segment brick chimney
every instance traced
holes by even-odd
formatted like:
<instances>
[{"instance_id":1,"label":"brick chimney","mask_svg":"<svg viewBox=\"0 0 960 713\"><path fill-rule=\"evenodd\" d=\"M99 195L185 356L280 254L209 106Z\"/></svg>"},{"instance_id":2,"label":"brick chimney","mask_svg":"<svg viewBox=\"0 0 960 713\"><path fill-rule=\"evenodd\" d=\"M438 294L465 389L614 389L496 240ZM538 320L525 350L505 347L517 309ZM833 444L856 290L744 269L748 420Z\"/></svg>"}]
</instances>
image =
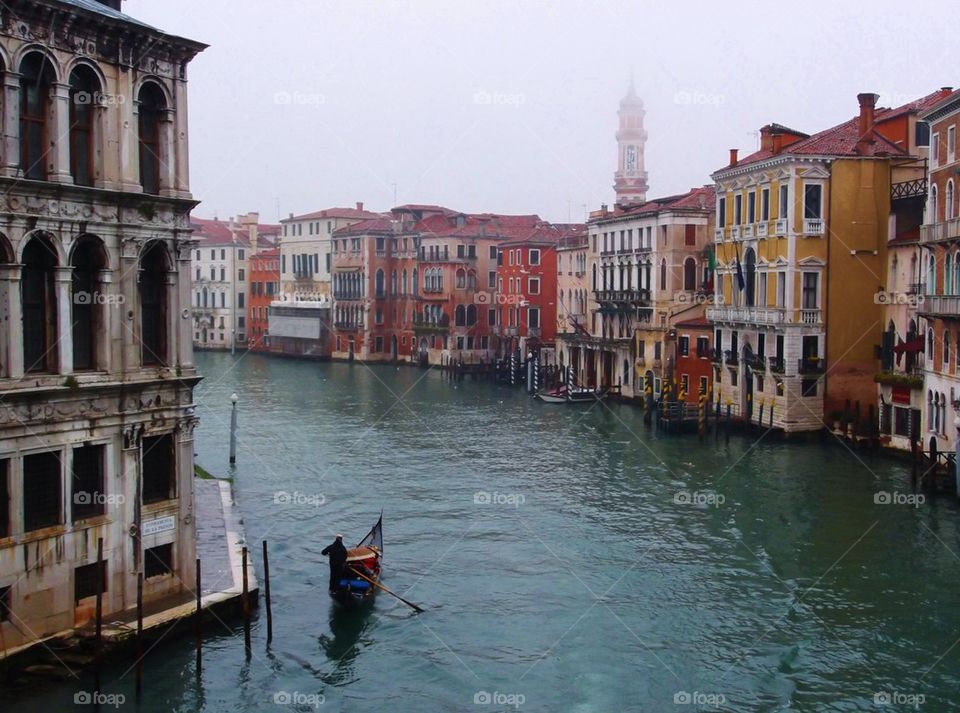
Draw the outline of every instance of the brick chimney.
<instances>
[{"instance_id":1,"label":"brick chimney","mask_svg":"<svg viewBox=\"0 0 960 713\"><path fill-rule=\"evenodd\" d=\"M858 122L858 138L856 149L858 153L863 154L874 141L875 108L878 95L873 93L859 93L857 97L860 108Z\"/></svg>"},{"instance_id":2,"label":"brick chimney","mask_svg":"<svg viewBox=\"0 0 960 713\"><path fill-rule=\"evenodd\" d=\"M363 211L364 209L364 203L360 201L356 202L356 210L359 211Z\"/></svg>"},{"instance_id":3,"label":"brick chimney","mask_svg":"<svg viewBox=\"0 0 960 713\"><path fill-rule=\"evenodd\" d=\"M259 214L258 212L250 212L240 216L240 225L247 228L248 236L250 243L251 253L255 253L257 249Z\"/></svg>"},{"instance_id":4,"label":"brick chimney","mask_svg":"<svg viewBox=\"0 0 960 713\"><path fill-rule=\"evenodd\" d=\"M732 147L729 151L730 160L729 163L729 167L733 167L737 165L738 161L738 149Z\"/></svg>"},{"instance_id":5,"label":"brick chimney","mask_svg":"<svg viewBox=\"0 0 960 713\"><path fill-rule=\"evenodd\" d=\"M772 136L772 143L771 150L773 154L777 155L782 151L783 147L783 134L778 132Z\"/></svg>"},{"instance_id":6,"label":"brick chimney","mask_svg":"<svg viewBox=\"0 0 960 713\"><path fill-rule=\"evenodd\" d=\"M760 146L761 150L768 151L772 151L775 137L773 133L771 125L765 125L760 130L760 138L761 136Z\"/></svg>"}]
</instances>

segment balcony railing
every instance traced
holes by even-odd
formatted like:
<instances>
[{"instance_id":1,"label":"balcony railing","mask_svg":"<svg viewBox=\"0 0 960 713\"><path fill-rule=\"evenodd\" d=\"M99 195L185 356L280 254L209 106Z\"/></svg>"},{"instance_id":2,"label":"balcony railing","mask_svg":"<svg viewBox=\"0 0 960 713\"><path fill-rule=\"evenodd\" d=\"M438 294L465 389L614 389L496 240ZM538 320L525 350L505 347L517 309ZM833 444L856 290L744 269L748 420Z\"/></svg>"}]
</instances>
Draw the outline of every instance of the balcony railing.
<instances>
[{"instance_id":1,"label":"balcony railing","mask_svg":"<svg viewBox=\"0 0 960 713\"><path fill-rule=\"evenodd\" d=\"M825 231L825 223L823 219L817 218L814 219L806 218L804 220L804 235L823 235Z\"/></svg>"},{"instance_id":2,"label":"balcony railing","mask_svg":"<svg viewBox=\"0 0 960 713\"><path fill-rule=\"evenodd\" d=\"M764 355L754 354L744 361L750 368L756 371L766 371L766 359Z\"/></svg>"},{"instance_id":3,"label":"balcony railing","mask_svg":"<svg viewBox=\"0 0 960 713\"><path fill-rule=\"evenodd\" d=\"M358 329L362 327L362 325L356 322L338 321L334 322L334 328L341 330L354 330Z\"/></svg>"},{"instance_id":4,"label":"balcony railing","mask_svg":"<svg viewBox=\"0 0 960 713\"><path fill-rule=\"evenodd\" d=\"M733 350L724 350L724 360L726 364L730 366L736 366L739 362L739 357L737 351Z\"/></svg>"},{"instance_id":5,"label":"balcony railing","mask_svg":"<svg viewBox=\"0 0 960 713\"><path fill-rule=\"evenodd\" d=\"M769 358L769 368L772 373L781 374L785 374L785 360L780 357L773 356Z\"/></svg>"},{"instance_id":6,"label":"balcony railing","mask_svg":"<svg viewBox=\"0 0 960 713\"><path fill-rule=\"evenodd\" d=\"M740 226L731 226L731 237L734 241L740 239L741 235L741 230Z\"/></svg>"},{"instance_id":7,"label":"balcony railing","mask_svg":"<svg viewBox=\"0 0 960 713\"><path fill-rule=\"evenodd\" d=\"M767 237L768 231L768 226L767 222L760 222L756 227L756 233L758 238L763 238Z\"/></svg>"},{"instance_id":8,"label":"balcony railing","mask_svg":"<svg viewBox=\"0 0 960 713\"><path fill-rule=\"evenodd\" d=\"M803 374L822 374L825 370L825 361L826 360L814 357L812 358L804 358L798 360L798 373Z\"/></svg>"},{"instance_id":9,"label":"balcony railing","mask_svg":"<svg viewBox=\"0 0 960 713\"><path fill-rule=\"evenodd\" d=\"M650 294L649 290L644 289L642 290L600 290L595 292L595 299L599 302L628 303L644 304L650 302Z\"/></svg>"},{"instance_id":10,"label":"balcony railing","mask_svg":"<svg viewBox=\"0 0 960 713\"><path fill-rule=\"evenodd\" d=\"M541 338L542 334L541 328L537 327L528 327L527 334L528 338Z\"/></svg>"},{"instance_id":11,"label":"balcony railing","mask_svg":"<svg viewBox=\"0 0 960 713\"><path fill-rule=\"evenodd\" d=\"M922 243L930 243L960 238L960 218L953 218L947 221L923 225L920 227L920 238Z\"/></svg>"},{"instance_id":12,"label":"balcony railing","mask_svg":"<svg viewBox=\"0 0 960 713\"><path fill-rule=\"evenodd\" d=\"M715 228L715 241L722 242L724 238L724 228Z\"/></svg>"},{"instance_id":13,"label":"balcony railing","mask_svg":"<svg viewBox=\"0 0 960 713\"><path fill-rule=\"evenodd\" d=\"M821 320L821 309L801 309L800 313L801 315L801 322L804 324L820 324Z\"/></svg>"},{"instance_id":14,"label":"balcony railing","mask_svg":"<svg viewBox=\"0 0 960 713\"><path fill-rule=\"evenodd\" d=\"M710 352L712 361L716 363L721 363L722 361L723 353L721 349L717 348L710 349Z\"/></svg>"},{"instance_id":15,"label":"balcony railing","mask_svg":"<svg viewBox=\"0 0 960 713\"><path fill-rule=\"evenodd\" d=\"M775 234L778 236L786 236L788 229L788 219L780 219L775 222Z\"/></svg>"},{"instance_id":16,"label":"balcony railing","mask_svg":"<svg viewBox=\"0 0 960 713\"><path fill-rule=\"evenodd\" d=\"M743 239L750 239L754 237L754 227L751 223L743 227L742 234Z\"/></svg>"},{"instance_id":17,"label":"balcony railing","mask_svg":"<svg viewBox=\"0 0 960 713\"><path fill-rule=\"evenodd\" d=\"M922 300L918 305L918 311L920 314L933 315L939 315L951 317L956 317L960 316L960 295L924 295Z\"/></svg>"},{"instance_id":18,"label":"balcony railing","mask_svg":"<svg viewBox=\"0 0 960 713\"><path fill-rule=\"evenodd\" d=\"M779 308L738 307L729 306L720 306L707 308L707 319L714 321L745 322L767 324L779 324L784 322L784 310Z\"/></svg>"}]
</instances>

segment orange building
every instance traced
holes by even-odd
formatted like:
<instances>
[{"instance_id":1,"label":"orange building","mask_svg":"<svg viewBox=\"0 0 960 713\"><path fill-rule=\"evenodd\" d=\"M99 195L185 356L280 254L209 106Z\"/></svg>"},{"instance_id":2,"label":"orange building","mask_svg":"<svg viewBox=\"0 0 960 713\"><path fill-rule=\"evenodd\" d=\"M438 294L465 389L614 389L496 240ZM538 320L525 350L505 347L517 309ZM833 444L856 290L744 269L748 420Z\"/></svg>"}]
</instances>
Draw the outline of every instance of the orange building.
<instances>
[{"instance_id":1,"label":"orange building","mask_svg":"<svg viewBox=\"0 0 960 713\"><path fill-rule=\"evenodd\" d=\"M248 348L253 351L270 351L269 322L270 303L278 298L280 281L279 248L272 247L252 255L249 262L248 285L249 302L248 309Z\"/></svg>"}]
</instances>

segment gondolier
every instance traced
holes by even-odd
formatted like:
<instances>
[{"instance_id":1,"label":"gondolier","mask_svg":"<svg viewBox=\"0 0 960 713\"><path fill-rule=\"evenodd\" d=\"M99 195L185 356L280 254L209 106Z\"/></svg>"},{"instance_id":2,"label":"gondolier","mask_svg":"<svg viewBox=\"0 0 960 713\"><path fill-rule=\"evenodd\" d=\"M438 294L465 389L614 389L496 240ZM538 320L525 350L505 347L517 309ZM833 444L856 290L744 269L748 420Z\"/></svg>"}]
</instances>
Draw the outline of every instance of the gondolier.
<instances>
[{"instance_id":1,"label":"gondolier","mask_svg":"<svg viewBox=\"0 0 960 713\"><path fill-rule=\"evenodd\" d=\"M347 558L347 550L343 544L341 534L337 534L334 542L322 550L321 554L329 557L330 576L329 583L329 591L332 593L338 589L340 576Z\"/></svg>"}]
</instances>

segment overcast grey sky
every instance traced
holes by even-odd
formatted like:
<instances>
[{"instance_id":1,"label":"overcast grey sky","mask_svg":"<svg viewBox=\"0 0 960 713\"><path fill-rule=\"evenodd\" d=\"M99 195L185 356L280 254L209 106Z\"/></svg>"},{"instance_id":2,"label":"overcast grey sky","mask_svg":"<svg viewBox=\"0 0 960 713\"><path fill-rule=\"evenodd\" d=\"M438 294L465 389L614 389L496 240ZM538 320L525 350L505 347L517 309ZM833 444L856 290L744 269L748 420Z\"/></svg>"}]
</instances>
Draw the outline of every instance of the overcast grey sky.
<instances>
[{"instance_id":1,"label":"overcast grey sky","mask_svg":"<svg viewBox=\"0 0 960 713\"><path fill-rule=\"evenodd\" d=\"M280 216L361 201L370 209L385 210L397 203L438 203L462 210L538 214L551 220L584 219L584 210L612 200L617 105L632 72L647 109L649 197L674 193L709 182L709 174L726 163L728 148L755 149L758 127L773 120L811 133L855 115L858 91L878 91L881 105L898 105L945 85L960 85L954 6L949 2L925 3L921 11L902 2L608 2L427 0L408 2L333 2L325 0L124 0L124 11L161 29L211 44L190 66L191 189L202 202L196 215L223 217L256 209L270 223Z\"/></svg>"}]
</instances>

